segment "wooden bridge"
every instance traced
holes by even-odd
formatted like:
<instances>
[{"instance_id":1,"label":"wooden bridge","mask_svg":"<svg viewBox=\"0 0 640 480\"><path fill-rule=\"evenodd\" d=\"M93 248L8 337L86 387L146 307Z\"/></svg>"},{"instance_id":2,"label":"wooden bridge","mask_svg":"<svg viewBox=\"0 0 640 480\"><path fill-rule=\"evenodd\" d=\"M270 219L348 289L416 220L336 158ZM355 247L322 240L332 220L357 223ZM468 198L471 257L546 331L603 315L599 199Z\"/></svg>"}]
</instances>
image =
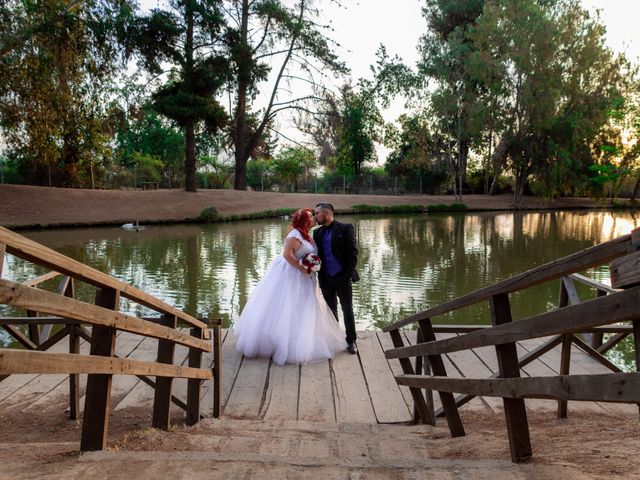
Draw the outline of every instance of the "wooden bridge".
<instances>
[{"instance_id":1,"label":"wooden bridge","mask_svg":"<svg viewBox=\"0 0 640 480\"><path fill-rule=\"evenodd\" d=\"M64 274L56 295L34 288L52 273L20 285L0 279L0 302L29 310L26 317L0 318L0 324L29 350L0 349L0 375L9 375L0 382L0 416L28 422L29 414L46 408L64 422L67 407L72 419L81 416L81 397L92 408L84 414L84 424L95 421L91 392L99 387L99 423L82 429L81 449L92 449L105 447L107 419L133 408L145 418L151 412L151 425L167 429L172 419L193 424L204 416L223 415L230 419L275 420L375 424L434 423L436 417L445 416L453 436L465 433L457 409L505 414L508 427L514 460L519 461L527 457L522 438L527 410L545 410L565 417L569 411L587 410L605 414L637 414L638 390L637 374L626 374L601 355L638 329L638 287L613 288L593 282L576 273L634 252L636 233L544 266L386 327L389 334L378 331L359 332L358 356L340 353L332 360L304 365L275 365L268 359L249 359L237 354L233 332L202 323L140 292L1 228L0 247ZM509 318L507 293L561 277L559 310L513 323L514 331L492 327L431 325L431 317L490 298L495 324ZM113 295L108 308L101 307L104 289L112 289L171 318L168 326L160 326L158 317L145 320L114 313ZM62 308L59 297L74 294L67 277L97 285L96 306L85 304ZM595 299L581 304L573 286L576 281L585 283L593 289ZM96 332L112 331L106 351L93 346L103 344ZM503 388L499 381L513 381L504 377L521 377L530 384L512 383ZM72 354L64 353L67 347L58 341L68 335ZM47 325L54 323L64 326L55 334ZM84 434L97 428L101 434L96 444L94 435ZM110 379L108 395L104 395L106 376ZM622 277L634 276L623 266ZM15 327L26 324L27 334ZM416 323L417 329L403 328ZM91 333L83 325L92 325Z\"/></svg>"}]
</instances>

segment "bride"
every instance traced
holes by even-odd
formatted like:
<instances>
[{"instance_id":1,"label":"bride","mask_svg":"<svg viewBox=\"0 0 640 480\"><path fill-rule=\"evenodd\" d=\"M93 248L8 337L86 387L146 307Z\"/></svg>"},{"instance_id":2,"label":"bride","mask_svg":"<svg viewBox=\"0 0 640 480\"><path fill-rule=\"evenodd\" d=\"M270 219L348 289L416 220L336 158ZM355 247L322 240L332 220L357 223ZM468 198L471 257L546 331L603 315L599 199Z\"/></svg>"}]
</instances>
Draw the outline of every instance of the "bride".
<instances>
[{"instance_id":1,"label":"bride","mask_svg":"<svg viewBox=\"0 0 640 480\"><path fill-rule=\"evenodd\" d=\"M275 259L264 276L256 286L234 327L234 332L237 337L236 349L248 357L271 357L276 364L292 363L299 364L332 358L336 352L343 350L346 346L344 334L318 288L315 273L310 273L300 264L300 260L310 253L317 253L317 249L309 232L315 222L311 209L301 209L293 214L291 224L293 228L286 237L283 254Z\"/></svg>"}]
</instances>

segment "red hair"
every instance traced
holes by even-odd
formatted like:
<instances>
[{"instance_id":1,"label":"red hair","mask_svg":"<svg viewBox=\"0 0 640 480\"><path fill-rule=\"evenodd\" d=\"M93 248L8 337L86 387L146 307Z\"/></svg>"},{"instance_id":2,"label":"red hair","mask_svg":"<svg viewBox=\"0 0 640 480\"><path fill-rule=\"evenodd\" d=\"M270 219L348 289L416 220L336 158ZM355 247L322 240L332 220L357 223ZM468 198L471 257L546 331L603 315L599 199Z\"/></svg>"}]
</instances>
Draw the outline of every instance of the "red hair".
<instances>
[{"instance_id":1,"label":"red hair","mask_svg":"<svg viewBox=\"0 0 640 480\"><path fill-rule=\"evenodd\" d=\"M309 242L311 242L311 237L309 233L312 223L311 217L313 214L312 210L308 208L304 208L297 211L292 215L291 226L299 231L303 238Z\"/></svg>"}]
</instances>

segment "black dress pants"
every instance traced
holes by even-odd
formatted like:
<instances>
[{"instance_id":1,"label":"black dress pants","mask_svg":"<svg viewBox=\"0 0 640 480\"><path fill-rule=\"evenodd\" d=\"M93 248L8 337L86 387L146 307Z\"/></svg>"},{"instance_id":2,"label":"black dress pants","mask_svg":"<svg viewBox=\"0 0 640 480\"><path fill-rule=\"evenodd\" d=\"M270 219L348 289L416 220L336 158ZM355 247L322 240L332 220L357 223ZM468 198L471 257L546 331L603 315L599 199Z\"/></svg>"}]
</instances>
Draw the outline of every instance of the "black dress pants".
<instances>
[{"instance_id":1,"label":"black dress pants","mask_svg":"<svg viewBox=\"0 0 640 480\"><path fill-rule=\"evenodd\" d=\"M339 298L344 320L346 333L346 342L353 343L357 338L353 308L352 282L348 275L341 272L333 277L324 276L319 279L319 283L323 296L338 322L337 302Z\"/></svg>"}]
</instances>

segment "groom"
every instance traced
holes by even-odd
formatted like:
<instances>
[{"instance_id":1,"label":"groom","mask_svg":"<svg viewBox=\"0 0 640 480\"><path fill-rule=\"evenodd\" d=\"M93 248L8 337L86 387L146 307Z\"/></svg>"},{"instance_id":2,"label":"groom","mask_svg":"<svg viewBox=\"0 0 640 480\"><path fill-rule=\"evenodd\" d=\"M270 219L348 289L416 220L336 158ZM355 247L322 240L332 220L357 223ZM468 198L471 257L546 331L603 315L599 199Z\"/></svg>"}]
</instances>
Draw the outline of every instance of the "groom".
<instances>
[{"instance_id":1,"label":"groom","mask_svg":"<svg viewBox=\"0 0 640 480\"><path fill-rule=\"evenodd\" d=\"M337 320L338 319L337 302L339 298L343 314L346 332L347 350L350 354L357 354L355 321L353 312L352 289L352 282L359 281L359 275L355 269L358 251L353 226L335 221L333 205L327 203L320 203L316 205L314 217L319 226L313 233L313 237L318 249L318 254L322 262L322 267L319 272L319 283L323 296Z\"/></svg>"}]
</instances>

